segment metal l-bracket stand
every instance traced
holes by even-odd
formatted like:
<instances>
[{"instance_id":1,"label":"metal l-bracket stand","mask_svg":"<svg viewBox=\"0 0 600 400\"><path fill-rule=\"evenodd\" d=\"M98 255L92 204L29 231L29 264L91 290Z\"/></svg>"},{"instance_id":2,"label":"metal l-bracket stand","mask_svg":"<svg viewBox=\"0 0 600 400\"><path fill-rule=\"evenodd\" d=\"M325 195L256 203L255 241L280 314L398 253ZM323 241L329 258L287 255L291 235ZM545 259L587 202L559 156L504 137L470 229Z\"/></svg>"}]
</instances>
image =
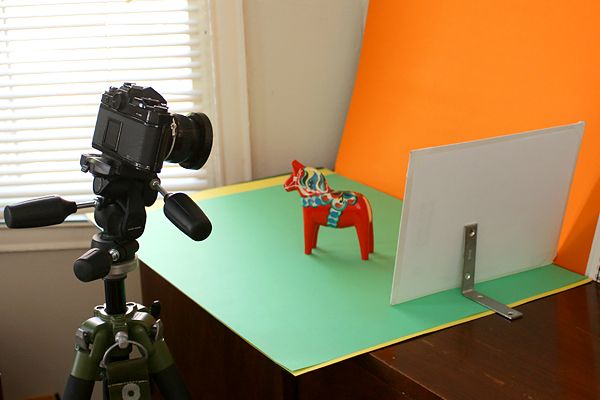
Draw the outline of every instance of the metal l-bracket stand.
<instances>
[{"instance_id":1,"label":"metal l-bracket stand","mask_svg":"<svg viewBox=\"0 0 600 400\"><path fill-rule=\"evenodd\" d=\"M510 320L514 320L522 317L522 313L503 304L485 295L478 292L474 289L475 281L476 252L477 242L477 224L465 225L465 238L462 283L461 291L464 296L492 310Z\"/></svg>"}]
</instances>

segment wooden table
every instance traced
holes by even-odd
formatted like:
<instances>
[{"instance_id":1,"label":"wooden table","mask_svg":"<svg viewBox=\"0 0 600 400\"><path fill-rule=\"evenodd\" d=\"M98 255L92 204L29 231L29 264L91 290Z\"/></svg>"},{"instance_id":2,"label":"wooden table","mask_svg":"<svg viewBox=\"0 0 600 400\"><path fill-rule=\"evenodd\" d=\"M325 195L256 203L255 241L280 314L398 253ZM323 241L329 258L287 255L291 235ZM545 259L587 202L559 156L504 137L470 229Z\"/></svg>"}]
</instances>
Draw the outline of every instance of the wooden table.
<instances>
[{"instance_id":1,"label":"wooden table","mask_svg":"<svg viewBox=\"0 0 600 400\"><path fill-rule=\"evenodd\" d=\"M296 377L288 373L219 322L149 268L141 265L143 300L146 305L159 298L163 307L162 317L165 323L165 336L175 359L195 399L379 399L479 399L537 399L600 399L600 285L592 283L518 307L526 315L523 319L511 322L497 316L490 316L363 355Z\"/></svg>"}]
</instances>

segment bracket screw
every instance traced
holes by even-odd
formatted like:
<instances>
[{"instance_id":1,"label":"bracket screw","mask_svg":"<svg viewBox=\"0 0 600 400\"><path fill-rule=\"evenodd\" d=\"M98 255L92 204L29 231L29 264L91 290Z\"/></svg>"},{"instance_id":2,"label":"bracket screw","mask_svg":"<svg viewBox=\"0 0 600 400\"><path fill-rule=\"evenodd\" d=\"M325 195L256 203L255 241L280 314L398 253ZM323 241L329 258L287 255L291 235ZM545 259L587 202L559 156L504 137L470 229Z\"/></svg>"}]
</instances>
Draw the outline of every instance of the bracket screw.
<instances>
[{"instance_id":1,"label":"bracket screw","mask_svg":"<svg viewBox=\"0 0 600 400\"><path fill-rule=\"evenodd\" d=\"M110 256L111 255L113 262L117 262L120 257L120 254L118 250L114 249L110 249L109 252Z\"/></svg>"},{"instance_id":2,"label":"bracket screw","mask_svg":"<svg viewBox=\"0 0 600 400\"><path fill-rule=\"evenodd\" d=\"M128 336L127 332L122 331L120 331L116 333L115 337L115 341L118 345L119 348L124 349L129 345Z\"/></svg>"}]
</instances>

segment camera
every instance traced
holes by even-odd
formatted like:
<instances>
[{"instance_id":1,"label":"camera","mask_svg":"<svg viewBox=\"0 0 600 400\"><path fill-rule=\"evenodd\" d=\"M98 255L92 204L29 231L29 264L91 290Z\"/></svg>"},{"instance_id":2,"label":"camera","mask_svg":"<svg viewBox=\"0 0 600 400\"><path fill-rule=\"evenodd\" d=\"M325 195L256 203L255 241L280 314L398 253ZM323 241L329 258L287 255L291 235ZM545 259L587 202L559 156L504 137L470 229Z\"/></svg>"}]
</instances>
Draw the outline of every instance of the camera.
<instances>
[{"instance_id":1,"label":"camera","mask_svg":"<svg viewBox=\"0 0 600 400\"><path fill-rule=\"evenodd\" d=\"M120 88L111 87L102 96L91 147L100 151L108 157L130 165L140 172L156 173L160 172L164 161L176 163L187 169L199 169L207 162L212 146L213 136L211 123L207 116L201 113L192 113L187 116L169 113L166 100L151 87L144 87L125 82Z\"/></svg>"}]
</instances>

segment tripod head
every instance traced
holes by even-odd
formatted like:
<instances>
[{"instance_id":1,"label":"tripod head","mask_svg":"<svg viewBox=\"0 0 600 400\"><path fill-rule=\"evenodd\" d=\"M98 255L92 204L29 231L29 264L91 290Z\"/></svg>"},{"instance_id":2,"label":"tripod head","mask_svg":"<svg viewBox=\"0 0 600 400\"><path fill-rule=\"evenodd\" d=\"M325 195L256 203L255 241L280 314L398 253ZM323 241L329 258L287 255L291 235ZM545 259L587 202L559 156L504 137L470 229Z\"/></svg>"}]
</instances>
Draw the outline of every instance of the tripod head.
<instances>
[{"instance_id":1,"label":"tripod head","mask_svg":"<svg viewBox=\"0 0 600 400\"><path fill-rule=\"evenodd\" d=\"M146 222L145 208L155 203L158 193L162 194L165 202L164 213L173 224L193 240L198 241L206 239L212 230L211 223L202 210L184 193L168 193L161 185L157 174L161 170L163 161L178 162L185 168L198 169L206 162L212 146L212 128L209 120L204 114L194 113L187 116L167 113L166 100L151 88L144 88L127 83L118 89L112 88L103 94L92 144L102 154L82 154L80 161L82 171L93 174L93 191L97 196L95 200L78 203L68 201L58 196L48 196L5 207L4 216L8 228L28 228L59 224L80 208L94 207L94 218L101 232L93 236L90 249L74 262L74 272L78 279L85 282L106 278L122 279L137 266L136 251L140 248L136 239L143 234Z\"/></svg>"},{"instance_id":2,"label":"tripod head","mask_svg":"<svg viewBox=\"0 0 600 400\"><path fill-rule=\"evenodd\" d=\"M5 207L4 215L8 228L27 228L53 225L62 223L68 216L83 208L94 207L94 219L102 231L92 237L91 249L74 262L74 272L78 279L84 282L88 282L108 276L113 265L126 263L135 259L135 254L139 247L136 239L143 234L146 221L146 213L145 208L155 203L159 192L164 196L164 212L168 219L191 239L198 241L206 239L210 234L212 225L202 210L184 193L169 193L160 186L160 181L155 173L150 174L142 173L109 157L93 154L85 154L81 156L82 170L94 174L93 189L98 197L92 201L77 203L66 200L58 196L48 196ZM123 271L123 267L117 268L116 273L120 275Z\"/></svg>"}]
</instances>

